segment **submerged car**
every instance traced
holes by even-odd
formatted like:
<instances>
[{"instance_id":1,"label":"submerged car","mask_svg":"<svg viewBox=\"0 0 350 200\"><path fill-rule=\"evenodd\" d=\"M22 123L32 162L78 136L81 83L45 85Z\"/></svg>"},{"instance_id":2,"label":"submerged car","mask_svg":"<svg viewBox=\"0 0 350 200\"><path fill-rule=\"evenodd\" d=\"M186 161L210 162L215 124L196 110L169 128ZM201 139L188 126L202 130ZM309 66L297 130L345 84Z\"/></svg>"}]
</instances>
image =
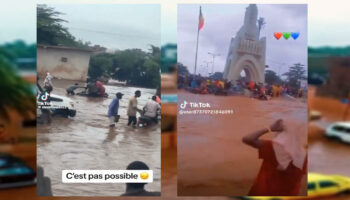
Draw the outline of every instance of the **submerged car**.
<instances>
[{"instance_id":1,"label":"submerged car","mask_svg":"<svg viewBox=\"0 0 350 200\"><path fill-rule=\"evenodd\" d=\"M299 199L297 200L304 199L316 199L316 198L332 196L348 193L350 194L350 177L343 176L337 175L327 175L315 173L308 173L308 196L282 197L274 196L276 197L270 196L249 196L243 197L240 199L253 200L286 200Z\"/></svg>"},{"instance_id":2,"label":"submerged car","mask_svg":"<svg viewBox=\"0 0 350 200\"><path fill-rule=\"evenodd\" d=\"M339 122L332 124L326 129L325 136L329 138L335 139L340 141L343 142L350 144L350 122Z\"/></svg>"},{"instance_id":3,"label":"submerged car","mask_svg":"<svg viewBox=\"0 0 350 200\"><path fill-rule=\"evenodd\" d=\"M38 83L37 85L38 93L37 97L37 101L38 109L37 114L40 118L41 111L42 109L46 109L50 111L51 115L55 116L56 115L62 116L65 117L73 117L76 115L76 111L74 107L74 102L69 98L53 94L48 94L42 90L42 89Z\"/></svg>"}]
</instances>

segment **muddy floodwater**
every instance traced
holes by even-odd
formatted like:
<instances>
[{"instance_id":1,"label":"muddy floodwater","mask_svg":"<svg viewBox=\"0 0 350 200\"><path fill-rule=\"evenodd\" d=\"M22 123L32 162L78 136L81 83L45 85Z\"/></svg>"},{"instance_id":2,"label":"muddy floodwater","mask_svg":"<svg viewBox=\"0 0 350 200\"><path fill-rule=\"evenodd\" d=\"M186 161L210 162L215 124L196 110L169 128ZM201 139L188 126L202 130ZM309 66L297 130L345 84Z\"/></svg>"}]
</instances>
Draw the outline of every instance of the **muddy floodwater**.
<instances>
[{"instance_id":1,"label":"muddy floodwater","mask_svg":"<svg viewBox=\"0 0 350 200\"><path fill-rule=\"evenodd\" d=\"M341 104L339 99L335 99L323 97L316 96L316 88L312 87L309 87L309 106L310 110L316 110L320 112L322 116L321 119L310 122L309 127L309 147L308 151L309 155L309 172L314 172L328 174L336 174L350 177L350 144L341 143L336 141L330 140L324 137L325 129L332 123L338 121L344 121L343 116L345 109L346 105ZM350 200L350 194L336 197L331 197L325 198L331 200ZM349 115L345 120L350 121Z\"/></svg>"},{"instance_id":2,"label":"muddy floodwater","mask_svg":"<svg viewBox=\"0 0 350 200\"><path fill-rule=\"evenodd\" d=\"M106 91L110 96L107 98L90 98L79 96L68 96L74 101L77 112L75 117L71 118L53 117L51 124L38 124L37 131L37 164L45 169L45 175L51 178L53 194L57 196L120 196L125 190L125 184L120 183L112 184L66 184L62 183L62 170L72 169L110 170L126 169L127 165L133 161L138 160L145 162L154 173L154 182L146 185L146 189L150 191L160 191L160 172L161 162L160 157L161 153L160 124L147 128L133 128L127 126L127 113L128 99L133 96L137 89L141 90L142 95L138 100L138 107L142 108L151 98L155 93L155 89L149 89L129 87L110 86L106 85ZM119 113L121 117L114 130L109 128L109 122L107 116L108 106L118 91L124 93L123 99L120 102ZM66 96L66 88L75 83L71 81L53 80L54 89L52 94Z\"/></svg>"},{"instance_id":3,"label":"muddy floodwater","mask_svg":"<svg viewBox=\"0 0 350 200\"><path fill-rule=\"evenodd\" d=\"M187 195L236 196L243 196L247 194L253 183L258 173L262 162L258 157L258 151L242 143L242 137L257 130L267 127L279 118L286 120L291 120L296 113L304 113L306 126L307 106L306 99L295 99L283 97L273 99L269 101L263 101L251 98L240 96L226 96L200 95L185 93L178 96L179 102L183 101L209 103L212 109L231 109L235 112L233 114L205 115L178 115L178 193L185 196ZM274 134L266 134L264 138L271 138ZM307 191L305 182L303 192Z\"/></svg>"}]
</instances>

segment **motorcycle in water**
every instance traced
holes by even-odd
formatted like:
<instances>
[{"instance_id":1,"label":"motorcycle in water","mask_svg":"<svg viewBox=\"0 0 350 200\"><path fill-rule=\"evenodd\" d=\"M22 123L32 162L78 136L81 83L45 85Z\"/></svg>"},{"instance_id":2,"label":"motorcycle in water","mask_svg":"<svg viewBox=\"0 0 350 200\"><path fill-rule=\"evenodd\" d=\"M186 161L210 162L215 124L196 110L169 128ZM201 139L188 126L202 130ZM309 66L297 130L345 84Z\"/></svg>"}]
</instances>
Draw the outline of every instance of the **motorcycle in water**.
<instances>
[{"instance_id":1,"label":"motorcycle in water","mask_svg":"<svg viewBox=\"0 0 350 200\"><path fill-rule=\"evenodd\" d=\"M151 117L143 115L142 115L139 117L137 126L140 128L144 128L148 127L152 125L158 124L158 121L162 120L161 119L160 109L159 111L158 109L156 117Z\"/></svg>"}]
</instances>

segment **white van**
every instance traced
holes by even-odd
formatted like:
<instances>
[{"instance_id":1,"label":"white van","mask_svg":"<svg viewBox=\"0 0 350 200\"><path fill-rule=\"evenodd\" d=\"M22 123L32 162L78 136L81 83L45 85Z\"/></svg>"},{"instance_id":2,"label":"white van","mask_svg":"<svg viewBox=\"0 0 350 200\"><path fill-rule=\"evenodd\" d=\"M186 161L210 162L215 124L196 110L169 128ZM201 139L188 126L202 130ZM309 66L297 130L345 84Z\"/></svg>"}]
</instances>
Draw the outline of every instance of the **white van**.
<instances>
[{"instance_id":1,"label":"white van","mask_svg":"<svg viewBox=\"0 0 350 200\"><path fill-rule=\"evenodd\" d=\"M336 139L346 143L350 144L350 122L338 122L330 125L326 130L325 134L327 137Z\"/></svg>"}]
</instances>

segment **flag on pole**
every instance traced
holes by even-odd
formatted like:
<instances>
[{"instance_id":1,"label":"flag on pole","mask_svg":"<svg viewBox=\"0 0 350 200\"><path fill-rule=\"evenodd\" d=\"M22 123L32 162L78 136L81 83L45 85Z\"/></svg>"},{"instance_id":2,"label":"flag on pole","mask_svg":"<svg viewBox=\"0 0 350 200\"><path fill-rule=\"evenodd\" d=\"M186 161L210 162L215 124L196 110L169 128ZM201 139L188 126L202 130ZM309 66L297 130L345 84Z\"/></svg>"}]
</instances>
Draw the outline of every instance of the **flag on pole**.
<instances>
[{"instance_id":1,"label":"flag on pole","mask_svg":"<svg viewBox=\"0 0 350 200\"><path fill-rule=\"evenodd\" d=\"M195 59L194 74L196 74L197 70L197 63L198 49L199 33L199 31L203 28L204 24L204 18L202 14L201 7L200 8L199 20L198 24L197 37L196 50Z\"/></svg>"},{"instance_id":2,"label":"flag on pole","mask_svg":"<svg viewBox=\"0 0 350 200\"><path fill-rule=\"evenodd\" d=\"M199 22L198 26L198 30L201 30L204 26L204 18L202 14L201 7L200 7Z\"/></svg>"}]
</instances>

